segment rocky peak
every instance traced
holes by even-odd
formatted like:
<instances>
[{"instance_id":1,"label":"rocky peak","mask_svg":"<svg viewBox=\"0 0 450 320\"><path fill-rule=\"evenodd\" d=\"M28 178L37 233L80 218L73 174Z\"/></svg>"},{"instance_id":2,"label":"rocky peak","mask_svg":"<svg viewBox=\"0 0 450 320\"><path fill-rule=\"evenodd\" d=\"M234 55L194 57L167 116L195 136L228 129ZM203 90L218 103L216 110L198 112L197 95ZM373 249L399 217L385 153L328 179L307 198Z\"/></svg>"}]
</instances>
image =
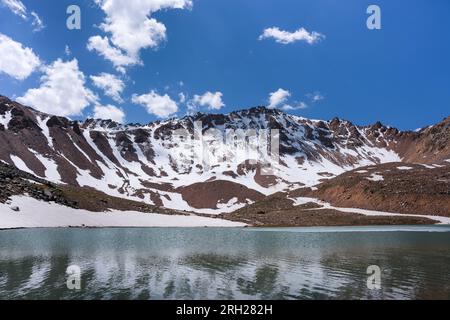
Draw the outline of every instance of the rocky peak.
<instances>
[{"instance_id":1,"label":"rocky peak","mask_svg":"<svg viewBox=\"0 0 450 320\"><path fill-rule=\"evenodd\" d=\"M86 119L83 123L82 122L80 127L84 129L95 130L102 130L100 131L108 130L115 131L124 130L124 126L121 124L109 119L108 120L100 119L95 119L89 118L91 119Z\"/></svg>"}]
</instances>

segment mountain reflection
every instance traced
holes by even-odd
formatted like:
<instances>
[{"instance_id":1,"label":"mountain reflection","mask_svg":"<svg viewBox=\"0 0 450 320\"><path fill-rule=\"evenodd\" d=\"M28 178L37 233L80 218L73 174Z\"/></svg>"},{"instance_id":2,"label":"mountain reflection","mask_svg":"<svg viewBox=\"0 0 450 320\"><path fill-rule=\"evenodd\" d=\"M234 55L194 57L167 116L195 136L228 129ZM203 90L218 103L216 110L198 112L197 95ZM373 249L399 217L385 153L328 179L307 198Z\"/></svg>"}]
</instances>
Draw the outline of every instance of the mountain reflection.
<instances>
[{"instance_id":1,"label":"mountain reflection","mask_svg":"<svg viewBox=\"0 0 450 320\"><path fill-rule=\"evenodd\" d=\"M412 299L450 299L450 276L448 268L450 264L450 232L436 233L391 232L387 233L332 233L310 234L290 232L254 232L237 229L226 230L178 229L117 229L113 230L50 230L30 231L20 230L0 234L0 299L357 299ZM82 289L78 291L68 290L66 284L66 268L71 265L78 265L82 271ZM382 270L382 289L373 291L366 287L366 270L369 265L379 265Z\"/></svg>"}]
</instances>

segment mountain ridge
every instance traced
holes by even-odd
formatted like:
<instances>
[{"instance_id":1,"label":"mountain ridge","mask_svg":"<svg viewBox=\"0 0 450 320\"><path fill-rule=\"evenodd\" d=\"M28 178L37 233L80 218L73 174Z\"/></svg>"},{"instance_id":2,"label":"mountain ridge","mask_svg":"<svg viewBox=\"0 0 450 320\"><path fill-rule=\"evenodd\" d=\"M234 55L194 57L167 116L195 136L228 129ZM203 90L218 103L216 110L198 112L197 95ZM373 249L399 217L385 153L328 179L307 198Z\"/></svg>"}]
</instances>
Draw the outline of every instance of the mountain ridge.
<instances>
[{"instance_id":1,"label":"mountain ridge","mask_svg":"<svg viewBox=\"0 0 450 320\"><path fill-rule=\"evenodd\" d=\"M178 120L181 121L185 119L192 118L198 119L202 117L215 116L228 116L245 112L263 111L289 115L302 119L319 122L331 122L336 121L345 122L353 126L354 122L341 117L335 116L328 120L320 119L312 119L290 114L275 108L273 109L263 105L253 106L232 111L228 113L205 113L199 111L193 114L188 114L177 117L172 117L162 120L157 120L146 123L133 123L133 122L122 124L113 120L88 117L84 120L71 120L67 117L54 115L49 113L42 112L32 107L21 104L1 94L0 95L0 101L3 103L14 103L38 113L51 117L65 118L71 121L77 122L81 125L88 126L91 124L99 123L101 127L111 125L114 127L122 127L126 129L127 127L136 128L145 127L155 123L160 123L174 121ZM383 127L395 129L401 132L420 132L434 125L430 125L414 130L401 130L391 125L386 125L377 119L373 124L359 125L357 126L366 128L373 127ZM450 115L440 121L450 121Z\"/></svg>"},{"instance_id":2,"label":"mountain ridge","mask_svg":"<svg viewBox=\"0 0 450 320\"><path fill-rule=\"evenodd\" d=\"M55 183L84 187L91 187L110 195L170 209L212 213L230 212L259 200L264 196L303 187L313 187L321 182L364 165L397 162L435 163L449 158L450 117L435 125L424 128L418 132L399 130L377 122L370 126L358 126L349 121L335 118L329 121L313 120L287 114L279 110L260 106L224 114L197 114L139 125L135 124L121 125L112 121L88 119L82 122L43 113L0 96L0 160ZM249 138L239 135L239 130L261 130L276 129L280 131L280 161L274 164L277 174L263 175L261 162L250 163L251 158L261 156L261 149L249 157L242 142ZM186 130L188 137L195 135L195 121L201 121L200 134L206 134L210 128L223 132L229 129L237 131L236 142L231 147L219 138L211 136L204 137L210 162L206 164L183 154L187 144L172 137L174 130ZM196 194L210 185L215 193L203 199ZM225 163L220 161L222 154L231 154L239 160L235 163Z\"/></svg>"}]
</instances>

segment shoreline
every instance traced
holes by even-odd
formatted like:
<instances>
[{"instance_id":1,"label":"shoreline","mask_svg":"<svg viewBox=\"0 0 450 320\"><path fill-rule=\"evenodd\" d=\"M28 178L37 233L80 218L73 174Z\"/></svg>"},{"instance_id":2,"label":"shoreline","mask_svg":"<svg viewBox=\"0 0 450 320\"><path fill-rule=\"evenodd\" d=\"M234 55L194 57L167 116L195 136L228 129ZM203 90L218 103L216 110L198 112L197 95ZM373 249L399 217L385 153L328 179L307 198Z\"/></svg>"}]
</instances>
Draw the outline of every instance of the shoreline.
<instances>
[{"instance_id":1,"label":"shoreline","mask_svg":"<svg viewBox=\"0 0 450 320\"><path fill-rule=\"evenodd\" d=\"M56 230L87 230L110 229L195 229L234 229L255 231L258 232L276 232L280 231L287 232L324 233L346 233L369 232L450 232L450 224L413 225L404 224L406 225L381 225L353 226L349 225L337 226L300 226L274 227L252 226L234 226L230 227L216 226L209 227L207 226L183 227L137 226L70 226L48 227L24 227L0 228L0 231L37 230L45 229ZM436 230L427 230L431 228L434 229L445 228L449 229L440 231Z\"/></svg>"},{"instance_id":2,"label":"shoreline","mask_svg":"<svg viewBox=\"0 0 450 320\"><path fill-rule=\"evenodd\" d=\"M7 230L58 228L65 229L89 229L112 228L252 228L256 229L275 228L280 230L288 228L323 228L388 227L398 227L434 225L450 225L450 218L444 217L417 215L406 215L393 213L377 212L353 208L341 208L333 207L333 209L338 210L344 215L350 211L356 216L360 215L394 217L425 217L429 219L430 223L413 224L406 220L404 224L398 223L388 223L382 220L375 220L371 223L363 224L350 224L343 221L336 223L325 222L321 224L310 225L298 223L274 225L259 224L254 221L236 221L224 216L218 217L190 215L168 215L156 213L146 213L130 211L120 211L114 210L107 212L92 212L80 209L75 209L52 203L40 201L30 197L22 196L13 196L9 204L0 204L0 231ZM314 200L319 203L318 199L304 198L296 198L295 206ZM330 205L320 201L322 208L315 208L316 212L329 209ZM20 211L14 211L11 207L17 207ZM311 211L307 208L305 212Z\"/></svg>"}]
</instances>

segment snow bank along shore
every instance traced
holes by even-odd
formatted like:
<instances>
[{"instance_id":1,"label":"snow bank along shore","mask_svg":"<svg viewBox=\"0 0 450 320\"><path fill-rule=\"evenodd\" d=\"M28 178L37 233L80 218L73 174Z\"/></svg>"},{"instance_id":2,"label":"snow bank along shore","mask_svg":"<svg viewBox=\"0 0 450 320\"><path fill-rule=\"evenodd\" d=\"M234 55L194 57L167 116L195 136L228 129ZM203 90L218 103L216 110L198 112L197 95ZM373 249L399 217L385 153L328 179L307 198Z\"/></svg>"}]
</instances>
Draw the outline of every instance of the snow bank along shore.
<instances>
[{"instance_id":1,"label":"snow bank along shore","mask_svg":"<svg viewBox=\"0 0 450 320\"><path fill-rule=\"evenodd\" d=\"M84 210L70 208L53 203L49 203L37 200L33 198L24 196L14 196L7 204L0 204L0 229L27 228L64 227L242 227L246 224L219 219L195 216L153 214L138 212L113 210L109 212L91 212ZM21 211L13 211L15 207Z\"/></svg>"}]
</instances>

